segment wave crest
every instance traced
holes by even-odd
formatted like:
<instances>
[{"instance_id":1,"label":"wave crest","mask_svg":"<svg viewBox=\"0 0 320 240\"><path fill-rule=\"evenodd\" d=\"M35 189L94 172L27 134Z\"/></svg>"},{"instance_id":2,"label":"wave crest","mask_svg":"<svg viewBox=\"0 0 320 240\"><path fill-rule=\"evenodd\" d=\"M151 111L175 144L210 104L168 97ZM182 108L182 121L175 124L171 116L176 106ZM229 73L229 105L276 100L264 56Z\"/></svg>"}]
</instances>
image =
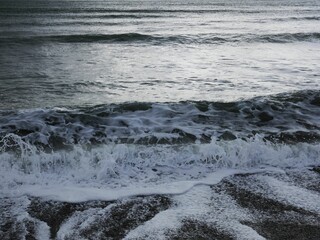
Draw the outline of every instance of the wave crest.
<instances>
[{"instance_id":1,"label":"wave crest","mask_svg":"<svg viewBox=\"0 0 320 240\"><path fill-rule=\"evenodd\" d=\"M258 35L254 34L222 35L217 34L183 35L154 35L138 33L105 34L87 34L59 35L37 36L10 38L0 38L0 42L11 43L38 44L38 43L49 42L76 43L140 43L160 45L163 44L210 44L239 43L243 42L248 43L286 43L307 41L307 42L320 40L320 33L316 32L307 32L305 33L289 33L267 34Z\"/></svg>"}]
</instances>

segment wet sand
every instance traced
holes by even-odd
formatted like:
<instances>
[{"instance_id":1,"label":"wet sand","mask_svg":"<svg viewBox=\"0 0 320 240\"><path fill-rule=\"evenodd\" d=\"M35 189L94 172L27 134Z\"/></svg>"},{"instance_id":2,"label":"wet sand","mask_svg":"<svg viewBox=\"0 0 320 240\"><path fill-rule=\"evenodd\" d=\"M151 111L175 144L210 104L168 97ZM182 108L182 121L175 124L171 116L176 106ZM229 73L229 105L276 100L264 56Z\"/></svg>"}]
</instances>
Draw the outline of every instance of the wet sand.
<instances>
[{"instance_id":1,"label":"wet sand","mask_svg":"<svg viewBox=\"0 0 320 240\"><path fill-rule=\"evenodd\" d=\"M147 231L140 237L131 237L129 233L138 227L143 228L154 218L161 213L179 208L179 203L174 196L167 195L139 196L110 202L104 201L93 201L77 203L61 202L25 196L25 201L21 206L21 201L13 198L2 198L0 206L1 210L0 239L40 239L45 236L51 239L122 239L126 237L130 239L241 239L250 238L250 235L241 235L242 227L254 232L262 239L315 239L320 239L320 202L308 202L312 197L320 196L320 176L319 167L300 170L287 170L283 173L240 174L225 178L218 184L206 188L212 202L206 203L211 210L201 215L186 215L182 212L181 217L177 216L181 224L164 229L158 236L156 230L152 235ZM222 215L223 211L228 211L229 207L225 207L226 203L216 199L231 199L227 204L236 217ZM237 219L237 211L232 210L232 205L246 213L248 217ZM276 186L271 181L280 181L283 185ZM305 191L308 195L302 196L298 191ZM24 210L18 214L14 212L19 208ZM62 229L68 229L73 231L69 234ZM44 233L46 228L49 234L44 235L39 229ZM178 198L183 199L183 194ZM236 224L231 224L234 219ZM305 203L299 201L305 199ZM169 217L166 221L171 221Z\"/></svg>"}]
</instances>

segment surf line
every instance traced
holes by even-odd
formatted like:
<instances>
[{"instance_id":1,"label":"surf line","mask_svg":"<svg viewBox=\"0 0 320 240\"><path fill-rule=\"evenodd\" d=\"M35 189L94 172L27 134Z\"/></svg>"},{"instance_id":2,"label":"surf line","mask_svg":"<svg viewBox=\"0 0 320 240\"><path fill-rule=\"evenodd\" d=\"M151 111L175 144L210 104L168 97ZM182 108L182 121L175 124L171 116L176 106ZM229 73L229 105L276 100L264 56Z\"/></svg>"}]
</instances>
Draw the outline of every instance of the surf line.
<instances>
[{"instance_id":1,"label":"surf line","mask_svg":"<svg viewBox=\"0 0 320 240\"><path fill-rule=\"evenodd\" d=\"M224 169L213 172L203 179L194 181L187 180L168 183L164 183L156 185L144 187L138 187L134 186L128 187L111 189L73 186L63 187L61 185L45 186L37 185L27 186L23 186L10 194L11 195L19 196L26 195L36 197L44 198L56 201L75 203L76 202L82 202L98 200L103 201L114 201L120 199L140 196L161 195L181 195L186 193L196 186L206 185L211 186L219 183L226 177L238 174L253 174L267 172L279 172L284 173L282 169L268 167L268 168L248 170Z\"/></svg>"}]
</instances>

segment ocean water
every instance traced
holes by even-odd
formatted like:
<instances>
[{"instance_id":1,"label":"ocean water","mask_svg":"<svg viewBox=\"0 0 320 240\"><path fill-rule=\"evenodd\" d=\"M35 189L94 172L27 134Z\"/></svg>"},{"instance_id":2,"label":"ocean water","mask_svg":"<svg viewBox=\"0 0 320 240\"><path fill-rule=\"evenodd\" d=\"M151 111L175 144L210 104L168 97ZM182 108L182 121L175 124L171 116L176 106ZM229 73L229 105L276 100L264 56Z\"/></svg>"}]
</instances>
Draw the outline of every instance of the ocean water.
<instances>
[{"instance_id":1,"label":"ocean water","mask_svg":"<svg viewBox=\"0 0 320 240\"><path fill-rule=\"evenodd\" d=\"M198 201L196 196L206 198L200 187L214 185L226 177L242 173L281 172L287 169L300 170L320 165L320 1L314 0L243 0L156 1L152 0L132 1L72 1L0 0L0 199L3 204L8 197L24 204L23 196L39 197L62 202L80 202L92 200L115 200L133 196L164 194L187 198ZM71 220L60 229L60 239L67 237L66 232L76 231ZM161 229L163 222L159 216L144 227ZM40 237L46 239L47 226L39 224ZM146 232L137 228L129 236L141 237ZM192 204L188 205L179 205L185 214ZM200 185L194 196L190 190ZM278 182L268 180L275 189ZM318 206L310 205L313 211L319 211ZM14 211L21 214L18 206ZM253 239L259 238L252 232Z\"/></svg>"}]
</instances>

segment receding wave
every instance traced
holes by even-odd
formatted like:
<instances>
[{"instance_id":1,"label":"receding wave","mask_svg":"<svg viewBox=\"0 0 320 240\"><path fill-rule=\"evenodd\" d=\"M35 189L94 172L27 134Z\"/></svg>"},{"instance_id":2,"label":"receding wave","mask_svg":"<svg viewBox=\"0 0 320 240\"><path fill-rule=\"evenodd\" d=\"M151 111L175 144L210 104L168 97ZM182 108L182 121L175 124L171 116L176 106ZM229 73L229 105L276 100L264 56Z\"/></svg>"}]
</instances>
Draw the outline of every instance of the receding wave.
<instances>
[{"instance_id":1,"label":"receding wave","mask_svg":"<svg viewBox=\"0 0 320 240\"><path fill-rule=\"evenodd\" d=\"M216 44L230 43L253 42L285 43L305 41L320 41L320 33L316 32L312 32L310 33L290 33L268 34L258 35L254 34L228 35L211 34L193 35L153 35L137 33L107 34L86 34L64 35L33 36L28 37L6 38L0 38L0 42L36 43L51 42L78 43L135 43L158 44Z\"/></svg>"}]
</instances>

